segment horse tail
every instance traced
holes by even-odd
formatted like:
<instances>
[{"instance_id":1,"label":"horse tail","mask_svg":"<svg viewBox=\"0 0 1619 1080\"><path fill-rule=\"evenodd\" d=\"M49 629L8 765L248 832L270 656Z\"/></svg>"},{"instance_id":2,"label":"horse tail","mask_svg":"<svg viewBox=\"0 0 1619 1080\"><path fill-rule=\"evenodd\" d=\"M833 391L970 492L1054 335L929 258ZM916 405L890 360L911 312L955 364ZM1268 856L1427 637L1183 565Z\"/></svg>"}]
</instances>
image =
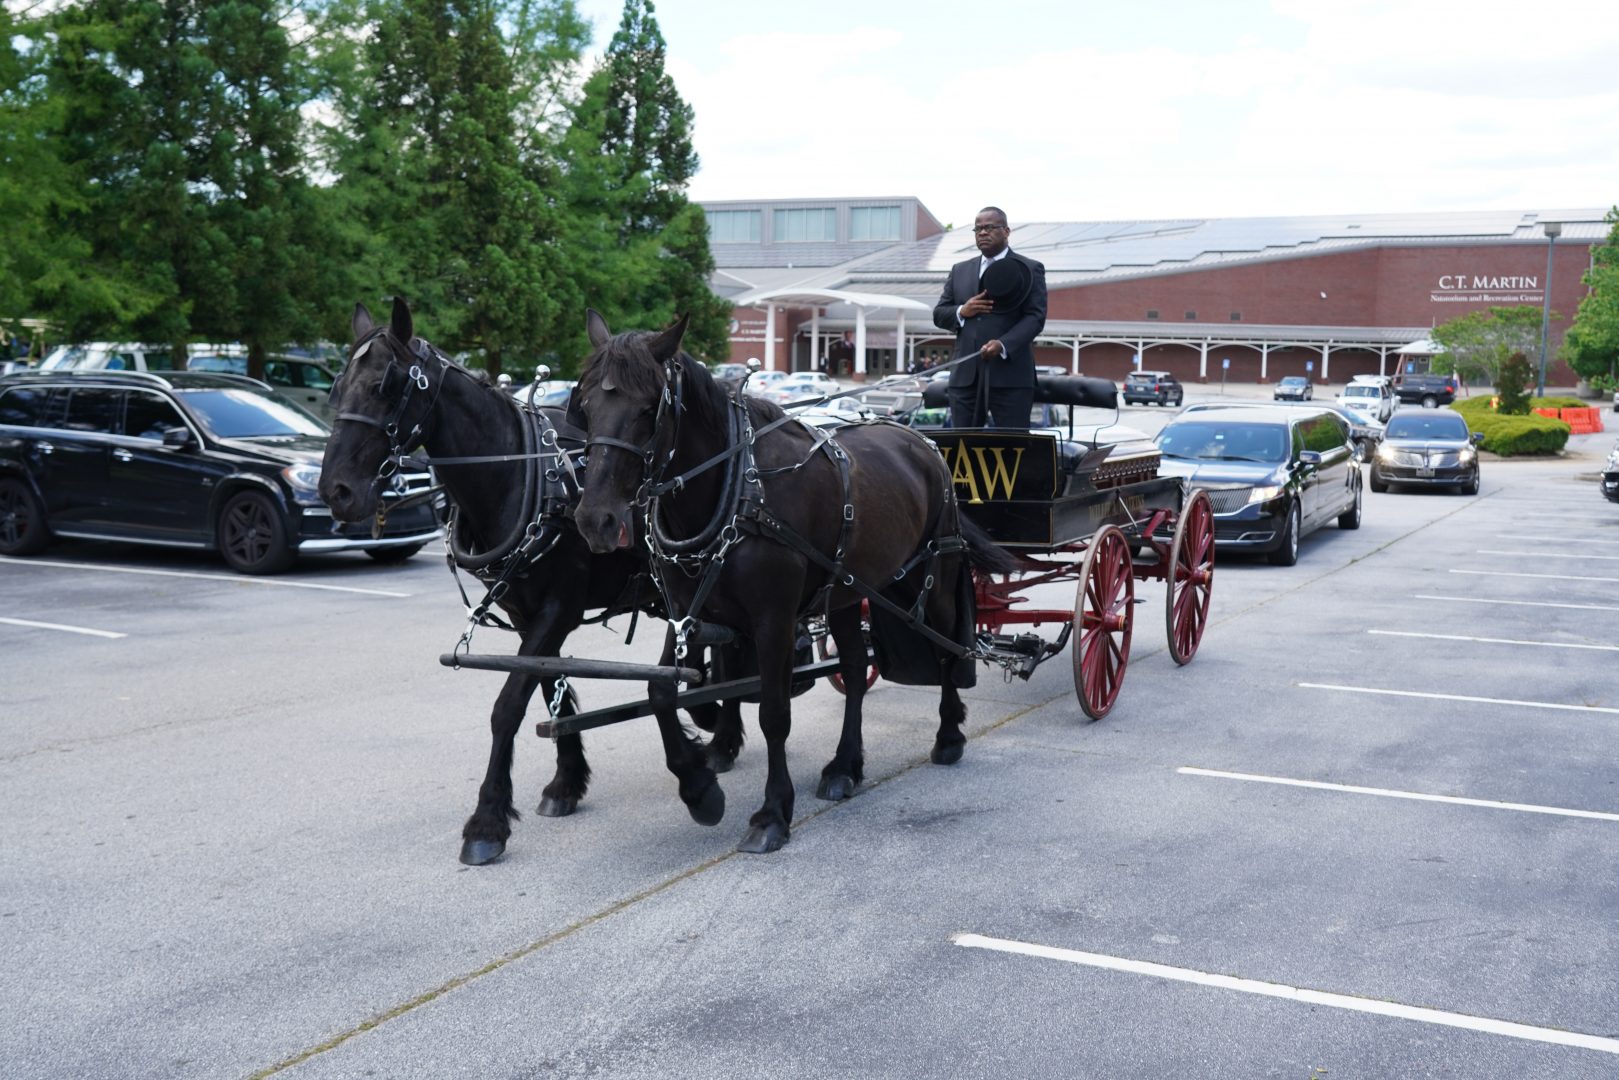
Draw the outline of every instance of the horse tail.
<instances>
[{"instance_id":1,"label":"horse tail","mask_svg":"<svg viewBox=\"0 0 1619 1080\"><path fill-rule=\"evenodd\" d=\"M1008 574L1019 572L1022 568L1021 562L1014 554L996 545L988 533L964 515L959 515L958 522L962 537L966 544L969 563L981 573Z\"/></svg>"}]
</instances>

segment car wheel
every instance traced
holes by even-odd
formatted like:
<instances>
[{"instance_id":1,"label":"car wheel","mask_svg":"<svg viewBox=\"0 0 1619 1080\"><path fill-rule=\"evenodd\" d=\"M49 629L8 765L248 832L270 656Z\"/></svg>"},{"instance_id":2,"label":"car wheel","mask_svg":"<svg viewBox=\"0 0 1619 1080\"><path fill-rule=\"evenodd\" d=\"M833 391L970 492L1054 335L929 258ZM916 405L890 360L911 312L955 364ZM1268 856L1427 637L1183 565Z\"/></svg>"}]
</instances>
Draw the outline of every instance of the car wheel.
<instances>
[{"instance_id":1,"label":"car wheel","mask_svg":"<svg viewBox=\"0 0 1619 1080\"><path fill-rule=\"evenodd\" d=\"M421 544L415 544L397 547L375 548L366 548L366 554L378 563L385 565L392 565L402 563L420 552L425 545Z\"/></svg>"},{"instance_id":2,"label":"car wheel","mask_svg":"<svg viewBox=\"0 0 1619 1080\"><path fill-rule=\"evenodd\" d=\"M1361 485L1356 483L1352 505L1337 518L1338 528L1345 530L1355 530L1361 526L1363 493Z\"/></svg>"},{"instance_id":3,"label":"car wheel","mask_svg":"<svg viewBox=\"0 0 1619 1080\"><path fill-rule=\"evenodd\" d=\"M1477 495L1480 489L1480 470L1475 468L1470 477L1460 488L1461 493L1465 495Z\"/></svg>"},{"instance_id":4,"label":"car wheel","mask_svg":"<svg viewBox=\"0 0 1619 1080\"><path fill-rule=\"evenodd\" d=\"M1432 395L1426 395L1421 400L1421 407L1429 409L1436 408L1438 403L1436 397Z\"/></svg>"},{"instance_id":5,"label":"car wheel","mask_svg":"<svg viewBox=\"0 0 1619 1080\"><path fill-rule=\"evenodd\" d=\"M1177 408L1182 406L1184 401L1184 392L1178 392L1173 403Z\"/></svg>"},{"instance_id":6,"label":"car wheel","mask_svg":"<svg viewBox=\"0 0 1619 1080\"><path fill-rule=\"evenodd\" d=\"M226 503L219 517L216 538L221 555L231 567L241 573L253 575L266 575L281 572L292 564L295 554L287 539L285 525L278 508L268 496L255 491L245 491L232 496Z\"/></svg>"},{"instance_id":7,"label":"car wheel","mask_svg":"<svg viewBox=\"0 0 1619 1080\"><path fill-rule=\"evenodd\" d=\"M27 483L15 477L0 478L0 555L23 556L38 553L47 545L50 536L43 507Z\"/></svg>"},{"instance_id":8,"label":"car wheel","mask_svg":"<svg viewBox=\"0 0 1619 1080\"><path fill-rule=\"evenodd\" d=\"M1371 468L1369 484L1373 493L1384 493L1389 490L1389 486L1387 482L1381 478L1375 460Z\"/></svg>"},{"instance_id":9,"label":"car wheel","mask_svg":"<svg viewBox=\"0 0 1619 1080\"><path fill-rule=\"evenodd\" d=\"M1277 549L1269 553L1268 559L1271 564L1281 566L1294 566L1298 558L1300 521L1299 504L1295 501L1290 504L1284 526L1283 536Z\"/></svg>"}]
</instances>

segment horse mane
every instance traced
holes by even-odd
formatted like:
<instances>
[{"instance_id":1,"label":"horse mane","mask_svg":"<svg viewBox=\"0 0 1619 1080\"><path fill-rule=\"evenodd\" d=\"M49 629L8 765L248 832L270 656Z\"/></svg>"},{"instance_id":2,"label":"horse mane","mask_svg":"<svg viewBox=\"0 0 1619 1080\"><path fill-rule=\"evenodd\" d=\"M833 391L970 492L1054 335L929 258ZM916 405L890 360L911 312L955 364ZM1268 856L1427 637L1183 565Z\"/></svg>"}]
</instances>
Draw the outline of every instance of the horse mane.
<instances>
[{"instance_id":1,"label":"horse mane","mask_svg":"<svg viewBox=\"0 0 1619 1080\"><path fill-rule=\"evenodd\" d=\"M635 394L654 397L662 393L664 384L663 366L653 356L648 344L657 332L631 331L615 335L587 357L579 381L580 391L589 392L608 380ZM686 416L693 424L722 432L727 431L729 410L728 394L714 379L706 366L682 349L676 358L681 367L683 385L682 400ZM784 415L779 405L750 396L745 401L755 427Z\"/></svg>"}]
</instances>

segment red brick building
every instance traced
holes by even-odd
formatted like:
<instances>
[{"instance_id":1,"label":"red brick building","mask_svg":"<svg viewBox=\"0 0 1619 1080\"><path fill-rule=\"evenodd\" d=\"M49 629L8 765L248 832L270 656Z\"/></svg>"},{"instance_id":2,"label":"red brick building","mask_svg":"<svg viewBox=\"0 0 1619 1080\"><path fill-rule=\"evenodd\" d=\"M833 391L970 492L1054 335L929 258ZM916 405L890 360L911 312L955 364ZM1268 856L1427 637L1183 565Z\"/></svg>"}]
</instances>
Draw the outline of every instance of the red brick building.
<instances>
[{"instance_id":1,"label":"red brick building","mask_svg":"<svg viewBox=\"0 0 1619 1080\"><path fill-rule=\"evenodd\" d=\"M1046 265L1049 303L1046 332L1037 343L1038 361L1119 380L1133 365L1174 371L1182 380L1268 382L1293 373L1337 383L1361 373L1392 373L1403 360L1399 351L1445 321L1492 306L1544 304L1550 267L1552 356L1586 290L1581 279L1609 228L1598 209L1113 222L1021 223L1013 214L1012 248ZM849 375L876 376L949 353L951 336L934 328L931 313L950 265L976 253L970 229L948 230L915 198L707 203L716 262L715 290L735 303L731 359L759 356L775 369L804 370L852 353ZM1573 385L1574 375L1555 363L1547 378L1552 385Z\"/></svg>"}]
</instances>

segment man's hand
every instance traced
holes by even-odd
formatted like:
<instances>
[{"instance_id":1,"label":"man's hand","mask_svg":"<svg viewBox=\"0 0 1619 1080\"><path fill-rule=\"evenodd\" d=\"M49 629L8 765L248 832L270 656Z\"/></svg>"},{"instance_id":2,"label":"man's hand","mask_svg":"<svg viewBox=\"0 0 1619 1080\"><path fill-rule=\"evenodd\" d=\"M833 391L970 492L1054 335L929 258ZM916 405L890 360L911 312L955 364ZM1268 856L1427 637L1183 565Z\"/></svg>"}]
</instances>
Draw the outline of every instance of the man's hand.
<instances>
[{"instance_id":1,"label":"man's hand","mask_svg":"<svg viewBox=\"0 0 1619 1080\"><path fill-rule=\"evenodd\" d=\"M994 359L999 357L1003 354L1004 350L1002 343L997 339L987 342L981 349L981 356L987 359Z\"/></svg>"},{"instance_id":2,"label":"man's hand","mask_svg":"<svg viewBox=\"0 0 1619 1080\"><path fill-rule=\"evenodd\" d=\"M960 315L964 319L991 312L993 308L993 301L989 299L987 291L981 291L962 305Z\"/></svg>"}]
</instances>

